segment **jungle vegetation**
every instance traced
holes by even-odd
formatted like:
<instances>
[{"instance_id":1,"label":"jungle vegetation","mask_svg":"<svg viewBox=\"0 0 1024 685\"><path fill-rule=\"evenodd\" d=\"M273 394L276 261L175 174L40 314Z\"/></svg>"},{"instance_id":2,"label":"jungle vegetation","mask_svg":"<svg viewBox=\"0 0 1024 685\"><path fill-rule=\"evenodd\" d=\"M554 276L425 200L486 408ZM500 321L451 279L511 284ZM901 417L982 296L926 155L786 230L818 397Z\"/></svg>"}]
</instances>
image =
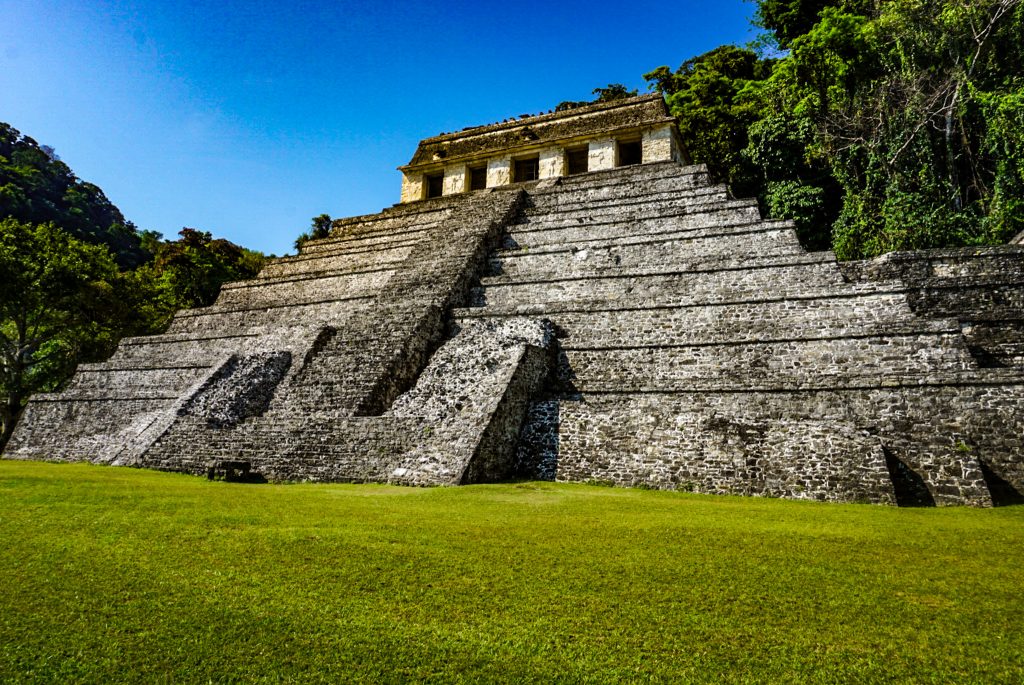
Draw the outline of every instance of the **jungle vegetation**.
<instances>
[{"instance_id":1,"label":"jungle vegetation","mask_svg":"<svg viewBox=\"0 0 1024 685\"><path fill-rule=\"evenodd\" d=\"M162 332L178 309L212 304L223 282L253 277L261 267L265 256L193 228L184 228L177 240L166 240L157 232L139 230L109 201L99 187L79 179L54 151L0 122L0 450L6 442L30 393L55 390L65 383L78 363L107 359L123 336Z\"/></svg>"},{"instance_id":2,"label":"jungle vegetation","mask_svg":"<svg viewBox=\"0 0 1024 685\"><path fill-rule=\"evenodd\" d=\"M1024 6L1020 0L756 0L756 22L765 31L754 46L726 45L686 61L674 71L664 65L644 75L651 89L664 95L673 114L679 118L682 137L692 161L704 164L738 196L757 196L767 217L794 220L808 249L833 249L840 259L868 258L895 250L1001 244L1024 229Z\"/></svg>"}]
</instances>

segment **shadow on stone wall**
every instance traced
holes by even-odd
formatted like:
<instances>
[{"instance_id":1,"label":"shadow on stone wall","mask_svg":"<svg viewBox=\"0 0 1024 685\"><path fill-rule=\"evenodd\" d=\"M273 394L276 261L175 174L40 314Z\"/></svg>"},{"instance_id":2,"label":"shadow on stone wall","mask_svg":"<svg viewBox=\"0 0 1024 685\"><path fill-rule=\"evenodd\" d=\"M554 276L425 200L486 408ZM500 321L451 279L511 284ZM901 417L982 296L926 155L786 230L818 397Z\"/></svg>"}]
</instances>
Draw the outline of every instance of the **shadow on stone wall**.
<instances>
[{"instance_id":1,"label":"shadow on stone wall","mask_svg":"<svg viewBox=\"0 0 1024 685\"><path fill-rule=\"evenodd\" d=\"M893 486L897 505L901 507L935 507L936 503L923 478L888 449L883 447L887 466Z\"/></svg>"},{"instance_id":2,"label":"shadow on stone wall","mask_svg":"<svg viewBox=\"0 0 1024 685\"><path fill-rule=\"evenodd\" d=\"M1010 483L995 473L985 461L978 459L980 465L983 477L992 497L992 502L994 506L1003 506L1019 504L1024 504L1024 495Z\"/></svg>"}]
</instances>

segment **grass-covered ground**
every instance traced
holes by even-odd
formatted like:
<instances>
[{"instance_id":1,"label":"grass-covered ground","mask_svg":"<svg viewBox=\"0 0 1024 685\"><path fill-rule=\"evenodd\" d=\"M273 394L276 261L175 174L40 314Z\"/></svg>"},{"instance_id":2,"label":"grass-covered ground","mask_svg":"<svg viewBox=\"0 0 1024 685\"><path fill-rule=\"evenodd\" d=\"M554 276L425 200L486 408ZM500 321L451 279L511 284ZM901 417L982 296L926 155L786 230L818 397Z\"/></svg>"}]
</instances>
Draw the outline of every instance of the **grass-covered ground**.
<instances>
[{"instance_id":1,"label":"grass-covered ground","mask_svg":"<svg viewBox=\"0 0 1024 685\"><path fill-rule=\"evenodd\" d=\"M1024 678L1024 508L913 510L705 496L544 483L429 489L339 485L237 485L129 469L0 461L0 682L451 681L552 682L1022 682Z\"/></svg>"}]
</instances>

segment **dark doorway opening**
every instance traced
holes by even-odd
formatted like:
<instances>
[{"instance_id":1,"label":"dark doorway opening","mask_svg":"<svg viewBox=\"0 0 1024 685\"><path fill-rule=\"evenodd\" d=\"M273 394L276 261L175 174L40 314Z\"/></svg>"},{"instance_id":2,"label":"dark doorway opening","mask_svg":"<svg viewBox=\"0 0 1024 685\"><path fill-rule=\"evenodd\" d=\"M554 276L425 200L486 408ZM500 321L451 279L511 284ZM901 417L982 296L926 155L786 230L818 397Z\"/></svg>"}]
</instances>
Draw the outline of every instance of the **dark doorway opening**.
<instances>
[{"instance_id":1,"label":"dark doorway opening","mask_svg":"<svg viewBox=\"0 0 1024 685\"><path fill-rule=\"evenodd\" d=\"M618 142L618 166L626 166L637 165L642 162L642 148L641 141L636 141Z\"/></svg>"},{"instance_id":2,"label":"dark doorway opening","mask_svg":"<svg viewBox=\"0 0 1024 685\"><path fill-rule=\"evenodd\" d=\"M480 166L478 167L470 167L469 171L470 177L470 190L473 191L486 189L487 173L486 166Z\"/></svg>"},{"instance_id":3,"label":"dark doorway opening","mask_svg":"<svg viewBox=\"0 0 1024 685\"><path fill-rule=\"evenodd\" d=\"M427 199L441 197L443 193L443 173L441 174L426 175Z\"/></svg>"},{"instance_id":4,"label":"dark doorway opening","mask_svg":"<svg viewBox=\"0 0 1024 685\"><path fill-rule=\"evenodd\" d=\"M539 157L534 157L526 159L515 160L514 165L514 182L523 182L537 180L539 177Z\"/></svg>"},{"instance_id":5,"label":"dark doorway opening","mask_svg":"<svg viewBox=\"0 0 1024 685\"><path fill-rule=\"evenodd\" d=\"M566 151L567 165L567 175L573 175L587 173L589 166L589 150L586 146L578 148L570 149Z\"/></svg>"}]
</instances>

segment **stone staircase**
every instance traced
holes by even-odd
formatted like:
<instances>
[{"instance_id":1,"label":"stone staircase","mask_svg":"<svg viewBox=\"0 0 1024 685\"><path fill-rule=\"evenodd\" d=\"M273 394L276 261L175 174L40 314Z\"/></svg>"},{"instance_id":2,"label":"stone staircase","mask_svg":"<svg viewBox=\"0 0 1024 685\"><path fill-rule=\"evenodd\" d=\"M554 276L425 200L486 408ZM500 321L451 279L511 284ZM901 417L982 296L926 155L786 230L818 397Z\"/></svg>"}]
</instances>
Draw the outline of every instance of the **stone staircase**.
<instances>
[{"instance_id":1,"label":"stone staircase","mask_svg":"<svg viewBox=\"0 0 1024 685\"><path fill-rule=\"evenodd\" d=\"M833 254L804 252L790 223L762 220L754 201L734 199L700 167L656 162L405 204L375 214L338 221L330 238L307 243L298 255L273 261L253 280L226 285L214 306L178 314L164 335L124 340L110 362L82 367L65 392L34 397L5 455L20 458L78 459L199 473L217 461L245 461L268 479L453 484L521 476L722 493L906 504L1000 504L1020 499L1024 471L1024 247L900 253L867 262L838 264Z\"/></svg>"},{"instance_id":2,"label":"stone staircase","mask_svg":"<svg viewBox=\"0 0 1024 685\"><path fill-rule=\"evenodd\" d=\"M1019 365L981 365L969 332L993 319L1018 321L1022 310L1019 248L1008 260L1016 266L1016 280L981 257L967 274L913 282L877 267L841 268L830 253L808 254L801 248L790 223L761 221L752 203L730 199L723 187L709 184L705 170L665 162L571 177L532 189L522 216L512 225L467 308L454 313L460 322L530 315L548 317L558 332L561 365L547 395L533 404L519 459L526 476L735 493L840 500L990 504L1001 480L1021 485L1024 374ZM1013 361L1017 343L1004 342L991 353Z\"/></svg>"}]
</instances>

